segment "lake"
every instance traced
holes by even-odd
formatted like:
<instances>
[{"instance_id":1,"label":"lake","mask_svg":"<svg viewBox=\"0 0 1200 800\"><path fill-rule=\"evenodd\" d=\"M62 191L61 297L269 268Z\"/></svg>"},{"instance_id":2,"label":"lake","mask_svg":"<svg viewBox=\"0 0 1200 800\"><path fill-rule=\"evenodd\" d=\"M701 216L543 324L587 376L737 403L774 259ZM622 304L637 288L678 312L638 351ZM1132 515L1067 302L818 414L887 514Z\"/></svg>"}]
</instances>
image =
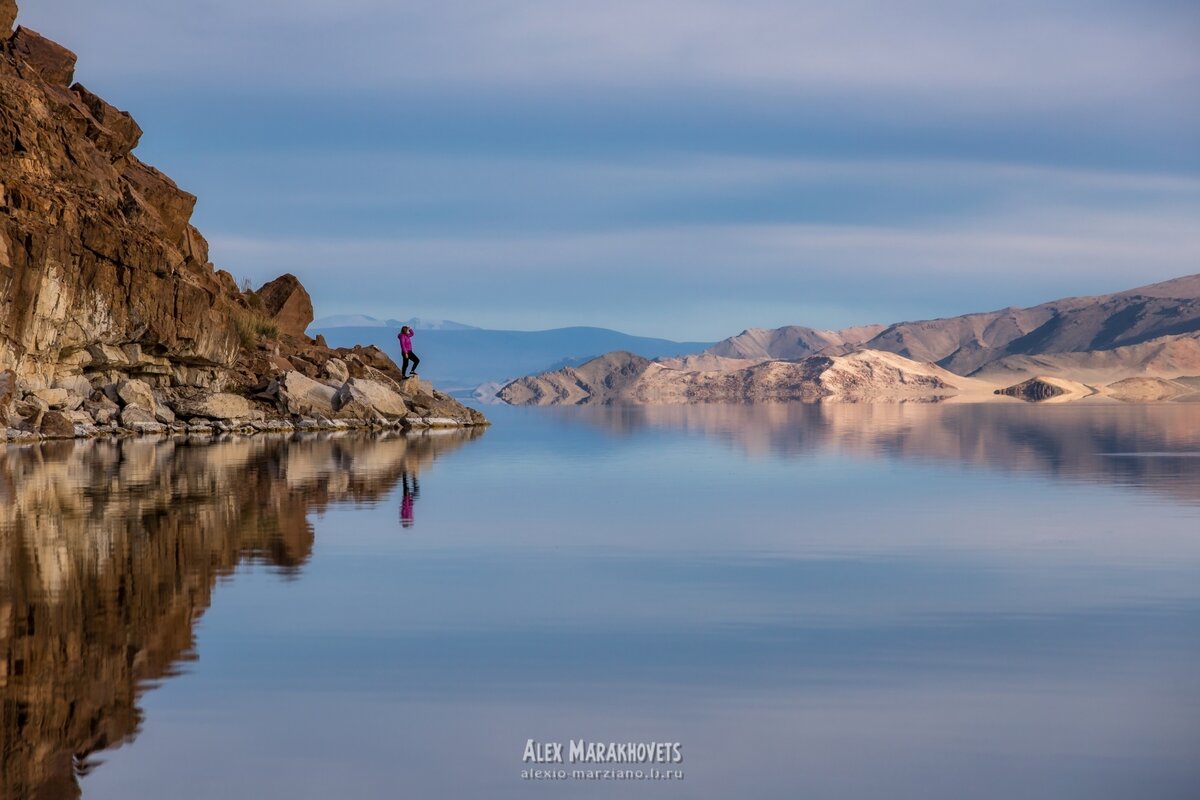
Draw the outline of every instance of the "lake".
<instances>
[{"instance_id":1,"label":"lake","mask_svg":"<svg viewBox=\"0 0 1200 800\"><path fill-rule=\"evenodd\" d=\"M0 617L3 796L15 798L476 798L1200 798L1200 405L948 405L915 404L486 409L494 424L484 432L373 436L363 434L53 443L0 449ZM523 760L528 744L585 742L675 744L682 759L668 763L534 763Z\"/></svg>"}]
</instances>

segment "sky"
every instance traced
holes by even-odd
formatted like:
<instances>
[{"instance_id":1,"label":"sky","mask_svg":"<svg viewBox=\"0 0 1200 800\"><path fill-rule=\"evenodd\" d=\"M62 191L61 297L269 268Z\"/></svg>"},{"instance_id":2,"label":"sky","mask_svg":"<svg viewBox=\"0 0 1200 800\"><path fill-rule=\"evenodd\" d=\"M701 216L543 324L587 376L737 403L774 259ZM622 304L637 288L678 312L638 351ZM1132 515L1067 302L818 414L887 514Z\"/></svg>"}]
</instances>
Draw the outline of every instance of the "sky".
<instances>
[{"instance_id":1,"label":"sky","mask_svg":"<svg viewBox=\"0 0 1200 800\"><path fill-rule=\"evenodd\" d=\"M145 131L136 153L199 197L193 221L210 241L213 263L257 285L285 271L302 278L319 316L360 312L383 318L448 318L485 327L515 329L592 325L675 339L716 340L748 328L800 324L826 328L943 316L1123 289L1200 270L1200 4L1183 0L1058 2L717 0L443 0L208 0L180 4L149 0L24 0L18 21L78 52L77 81L134 115Z\"/></svg>"}]
</instances>

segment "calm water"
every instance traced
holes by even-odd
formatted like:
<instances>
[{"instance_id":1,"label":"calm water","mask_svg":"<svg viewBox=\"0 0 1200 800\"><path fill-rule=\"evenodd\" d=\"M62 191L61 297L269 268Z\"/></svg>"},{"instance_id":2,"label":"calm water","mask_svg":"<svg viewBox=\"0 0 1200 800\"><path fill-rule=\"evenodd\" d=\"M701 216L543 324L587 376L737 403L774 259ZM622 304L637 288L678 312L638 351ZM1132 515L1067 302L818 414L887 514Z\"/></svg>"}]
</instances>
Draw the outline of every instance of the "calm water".
<instances>
[{"instance_id":1,"label":"calm water","mask_svg":"<svg viewBox=\"0 0 1200 800\"><path fill-rule=\"evenodd\" d=\"M0 449L0 681L4 796L112 798L680 797L697 798L1200 798L1200 406L936 406L916 405L488 410L496 424L481 436L249 438L214 444L182 442L61 443ZM523 780L522 755L527 741L681 742L682 781Z\"/></svg>"}]
</instances>

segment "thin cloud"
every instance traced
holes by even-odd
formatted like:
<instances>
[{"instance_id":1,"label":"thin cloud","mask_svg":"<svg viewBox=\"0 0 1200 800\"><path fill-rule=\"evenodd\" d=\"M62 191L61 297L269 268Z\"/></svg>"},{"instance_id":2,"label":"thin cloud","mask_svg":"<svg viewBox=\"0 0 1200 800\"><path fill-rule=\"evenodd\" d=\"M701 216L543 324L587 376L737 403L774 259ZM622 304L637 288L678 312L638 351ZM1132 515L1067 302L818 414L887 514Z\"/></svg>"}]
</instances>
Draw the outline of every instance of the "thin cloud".
<instances>
[{"instance_id":1,"label":"thin cloud","mask_svg":"<svg viewBox=\"0 0 1200 800\"><path fill-rule=\"evenodd\" d=\"M23 11L23 19L86 50L85 69L113 80L175 84L215 83L243 93L291 88L367 92L408 87L546 88L551 87L724 87L813 92L866 92L937 97L948 93L955 104L1075 107L1118 98L1181 98L1200 75L1197 14L1181 6L1169 12L1149 6L950 2L946 0L906 3L901 10L889 2L800 3L781 0L608 0L603 3L562 3L555 0L482 0L473 3L357 2L335 3L214 0L202 8L142 0L97 4L88 0L46 0Z\"/></svg>"}]
</instances>

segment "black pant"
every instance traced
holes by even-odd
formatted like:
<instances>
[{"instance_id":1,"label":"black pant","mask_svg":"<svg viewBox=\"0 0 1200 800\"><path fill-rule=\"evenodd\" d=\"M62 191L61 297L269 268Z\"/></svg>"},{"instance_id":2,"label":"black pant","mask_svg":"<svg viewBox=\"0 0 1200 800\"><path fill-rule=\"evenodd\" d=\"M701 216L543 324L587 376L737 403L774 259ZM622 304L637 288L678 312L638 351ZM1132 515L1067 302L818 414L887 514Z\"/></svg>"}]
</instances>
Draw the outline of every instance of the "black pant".
<instances>
[{"instance_id":1,"label":"black pant","mask_svg":"<svg viewBox=\"0 0 1200 800\"><path fill-rule=\"evenodd\" d=\"M412 369L412 373L414 373L421 360L412 352L402 353L402 368L401 373L403 377L408 370L408 366L411 361Z\"/></svg>"}]
</instances>

